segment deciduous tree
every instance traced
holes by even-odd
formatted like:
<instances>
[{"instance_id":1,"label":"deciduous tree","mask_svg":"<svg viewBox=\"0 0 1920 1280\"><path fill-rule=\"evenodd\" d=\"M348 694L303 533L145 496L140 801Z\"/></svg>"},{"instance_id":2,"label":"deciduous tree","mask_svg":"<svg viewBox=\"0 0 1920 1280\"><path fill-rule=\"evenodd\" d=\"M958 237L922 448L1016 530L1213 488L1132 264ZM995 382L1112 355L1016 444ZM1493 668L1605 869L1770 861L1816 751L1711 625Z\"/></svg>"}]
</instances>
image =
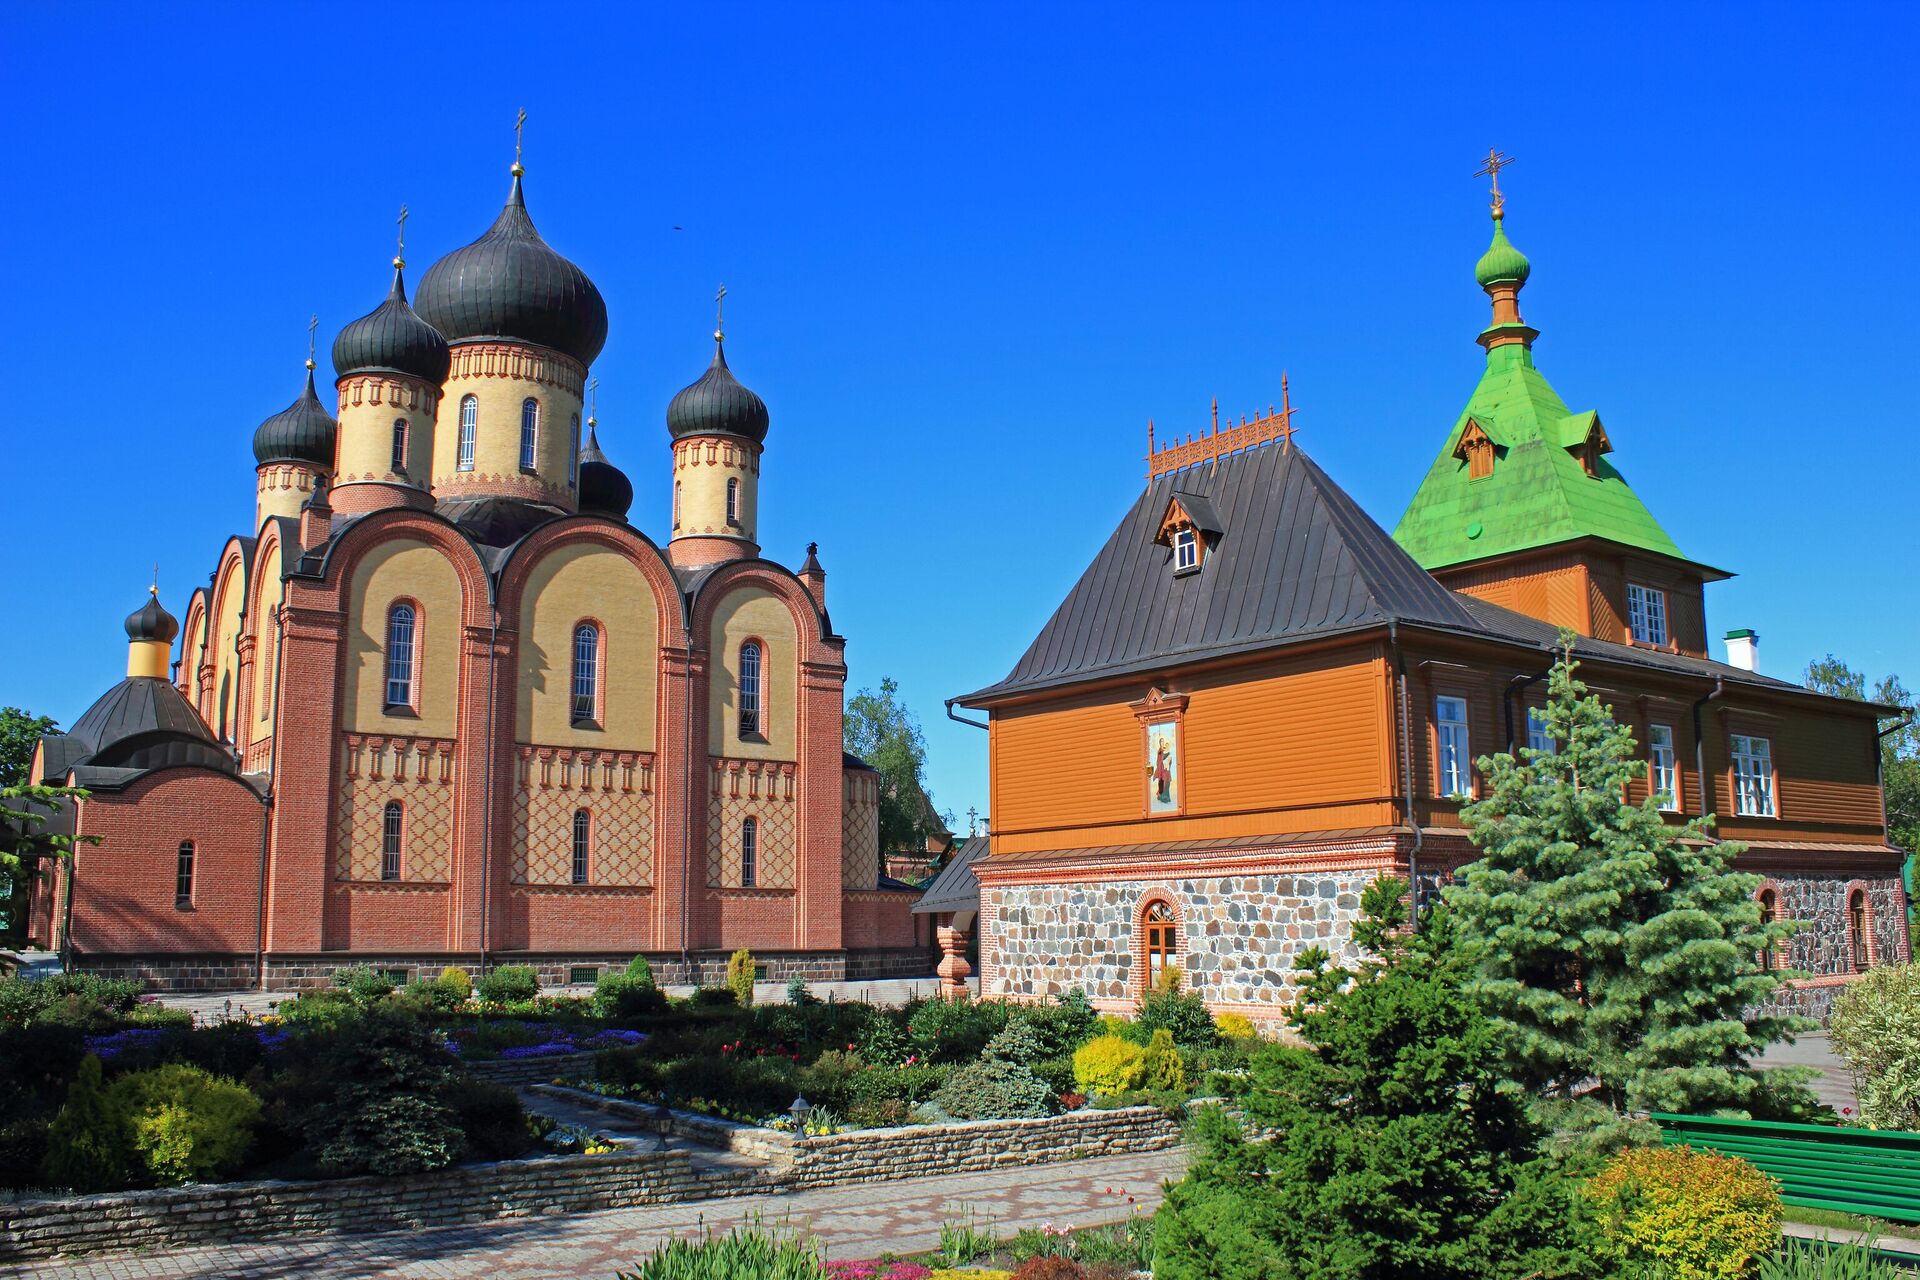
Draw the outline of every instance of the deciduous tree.
<instances>
[{"instance_id":1,"label":"deciduous tree","mask_svg":"<svg viewBox=\"0 0 1920 1280\"><path fill-rule=\"evenodd\" d=\"M878 691L863 689L847 702L844 721L845 749L865 761L881 774L879 816L881 852L916 850L923 848L928 837L946 829L922 780L926 754L924 738L916 717L900 698L898 683L891 678L882 678Z\"/></svg>"}]
</instances>

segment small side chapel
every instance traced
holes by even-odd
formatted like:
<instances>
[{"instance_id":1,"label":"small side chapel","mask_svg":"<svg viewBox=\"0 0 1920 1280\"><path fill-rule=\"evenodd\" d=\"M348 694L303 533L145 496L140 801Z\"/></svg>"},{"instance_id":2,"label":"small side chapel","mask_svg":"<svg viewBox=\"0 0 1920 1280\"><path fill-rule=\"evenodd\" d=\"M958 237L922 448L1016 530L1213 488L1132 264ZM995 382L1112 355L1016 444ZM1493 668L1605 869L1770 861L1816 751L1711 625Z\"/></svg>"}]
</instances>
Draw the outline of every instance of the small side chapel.
<instances>
[{"instance_id":1,"label":"small side chapel","mask_svg":"<svg viewBox=\"0 0 1920 1280\"><path fill-rule=\"evenodd\" d=\"M1860 971L1910 958L1900 852L1889 846L1877 768L1877 717L1889 709L1826 696L1758 672L1751 632L1730 633L1727 662L1709 658L1703 585L1730 575L1685 556L1628 484L1598 413L1570 411L1538 370L1519 301L1531 264L1508 240L1495 156L1492 242L1474 271L1492 306L1481 379L1391 536L1294 441L1291 404L1223 425L1169 446L1150 439L1147 484L1062 604L1004 679L954 700L988 714L992 832L965 870L974 894L937 883L919 910L937 912L949 985L965 976L965 926L978 929L981 993L1031 1001L1080 987L1103 1009L1128 1009L1169 965L1215 1008L1275 1022L1294 998L1293 960L1310 945L1345 953L1366 883L1389 873L1432 887L1474 856L1459 810L1482 789L1476 758L1543 741L1535 724L1559 626L1574 628L1583 675L1647 751L1648 776L1636 792L1674 815L1716 814L1719 835L1749 846L1739 864L1766 877L1758 898L1770 914L1812 922L1775 961L1813 974L1784 991L1782 1003L1817 1017Z\"/></svg>"}]
</instances>

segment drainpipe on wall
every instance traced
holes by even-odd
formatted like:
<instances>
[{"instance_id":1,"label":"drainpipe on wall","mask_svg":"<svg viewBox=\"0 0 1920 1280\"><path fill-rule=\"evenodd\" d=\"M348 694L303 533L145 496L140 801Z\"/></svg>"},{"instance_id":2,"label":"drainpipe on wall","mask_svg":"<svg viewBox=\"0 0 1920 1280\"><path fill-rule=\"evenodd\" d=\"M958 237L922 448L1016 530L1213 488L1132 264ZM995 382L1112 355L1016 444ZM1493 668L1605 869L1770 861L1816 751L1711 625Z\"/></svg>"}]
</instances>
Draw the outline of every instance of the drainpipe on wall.
<instances>
[{"instance_id":1,"label":"drainpipe on wall","mask_svg":"<svg viewBox=\"0 0 1920 1280\"><path fill-rule=\"evenodd\" d=\"M490 598L490 625L487 690L488 702L486 725L486 756L483 771L483 840L481 864L481 906L479 967L483 975L487 972L489 935L491 830L495 798L492 793L493 763L498 748L494 740L497 694L498 598ZM495 584L489 574L489 596L494 597Z\"/></svg>"},{"instance_id":2,"label":"drainpipe on wall","mask_svg":"<svg viewBox=\"0 0 1920 1280\"><path fill-rule=\"evenodd\" d=\"M947 699L945 705L948 718L956 722L985 730L990 730L990 726L987 722L971 719L958 714L953 710L957 699Z\"/></svg>"},{"instance_id":3,"label":"drainpipe on wall","mask_svg":"<svg viewBox=\"0 0 1920 1280\"><path fill-rule=\"evenodd\" d=\"M256 989L265 991L264 946L264 931L270 838L277 782L277 763L279 740L279 714L284 673L284 637L286 626L286 607L283 600L273 611L276 634L274 657L275 667L270 716L273 735L269 755L268 784L263 798L263 828L260 851L256 929Z\"/></svg>"},{"instance_id":4,"label":"drainpipe on wall","mask_svg":"<svg viewBox=\"0 0 1920 1280\"><path fill-rule=\"evenodd\" d=\"M1721 697L1724 692L1724 677L1716 677L1713 689L1692 704L1692 724L1695 736L1696 769L1700 816L1705 817L1709 812L1710 787L1705 765L1703 711L1706 704Z\"/></svg>"},{"instance_id":5,"label":"drainpipe on wall","mask_svg":"<svg viewBox=\"0 0 1920 1280\"><path fill-rule=\"evenodd\" d=\"M1515 699L1528 687L1551 674L1554 664L1533 675L1516 675L1508 684L1503 701L1503 711L1506 734L1506 751L1510 756L1515 752L1517 741L1516 732Z\"/></svg>"},{"instance_id":6,"label":"drainpipe on wall","mask_svg":"<svg viewBox=\"0 0 1920 1280\"><path fill-rule=\"evenodd\" d=\"M683 848L681 882L681 943L680 952L684 974L693 974L690 943L690 903L693 854L693 818L696 762L691 749L694 718L692 666L694 652L692 643L691 610L683 607L687 640L687 666L683 697L683 748L687 757L683 777ZM706 772L711 772L710 748L700 754Z\"/></svg>"},{"instance_id":7,"label":"drainpipe on wall","mask_svg":"<svg viewBox=\"0 0 1920 1280\"><path fill-rule=\"evenodd\" d=\"M1402 806L1404 818L1411 831L1412 839L1408 857L1409 871L1410 923L1413 931L1418 934L1420 927L1418 884L1418 860L1423 847L1423 832L1415 811L1411 745L1410 704L1405 659L1397 637L1397 621L1389 619L1389 643L1395 675L1394 680L1398 709L1396 734L1398 741L1402 778Z\"/></svg>"}]
</instances>

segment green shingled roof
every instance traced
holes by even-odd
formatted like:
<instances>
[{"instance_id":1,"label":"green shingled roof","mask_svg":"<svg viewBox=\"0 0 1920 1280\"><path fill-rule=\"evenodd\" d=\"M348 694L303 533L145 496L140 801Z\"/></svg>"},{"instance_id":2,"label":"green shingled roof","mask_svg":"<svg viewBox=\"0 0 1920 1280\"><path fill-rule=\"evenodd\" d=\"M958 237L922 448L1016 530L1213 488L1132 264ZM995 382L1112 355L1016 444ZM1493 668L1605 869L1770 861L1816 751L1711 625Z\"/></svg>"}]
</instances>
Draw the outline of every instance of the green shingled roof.
<instances>
[{"instance_id":1,"label":"green shingled roof","mask_svg":"<svg viewBox=\"0 0 1920 1280\"><path fill-rule=\"evenodd\" d=\"M1488 350L1486 371L1393 534L1395 538L1426 570L1586 537L1596 537L1676 558L1686 558L1607 458L1598 459L1597 475L1589 477L1571 446L1578 446L1599 423L1593 411L1572 414L1533 364L1529 345L1515 342ZM1468 462L1454 455L1469 421L1476 421L1498 447L1493 475L1470 480Z\"/></svg>"}]
</instances>

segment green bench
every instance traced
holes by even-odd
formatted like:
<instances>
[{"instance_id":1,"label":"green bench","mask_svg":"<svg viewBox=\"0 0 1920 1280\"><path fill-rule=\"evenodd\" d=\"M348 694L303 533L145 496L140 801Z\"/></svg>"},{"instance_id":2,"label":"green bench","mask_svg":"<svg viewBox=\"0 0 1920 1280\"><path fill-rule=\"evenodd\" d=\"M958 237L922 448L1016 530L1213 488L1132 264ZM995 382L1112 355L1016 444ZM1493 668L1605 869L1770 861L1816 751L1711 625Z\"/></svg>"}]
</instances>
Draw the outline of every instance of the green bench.
<instances>
[{"instance_id":1,"label":"green bench","mask_svg":"<svg viewBox=\"0 0 1920 1280\"><path fill-rule=\"evenodd\" d=\"M1651 1117L1660 1128L1663 1144L1712 1151L1742 1158L1780 1181L1782 1200L1789 1204L1838 1211L1920 1224L1920 1134L1803 1124L1711 1118L1655 1112Z\"/></svg>"}]
</instances>

